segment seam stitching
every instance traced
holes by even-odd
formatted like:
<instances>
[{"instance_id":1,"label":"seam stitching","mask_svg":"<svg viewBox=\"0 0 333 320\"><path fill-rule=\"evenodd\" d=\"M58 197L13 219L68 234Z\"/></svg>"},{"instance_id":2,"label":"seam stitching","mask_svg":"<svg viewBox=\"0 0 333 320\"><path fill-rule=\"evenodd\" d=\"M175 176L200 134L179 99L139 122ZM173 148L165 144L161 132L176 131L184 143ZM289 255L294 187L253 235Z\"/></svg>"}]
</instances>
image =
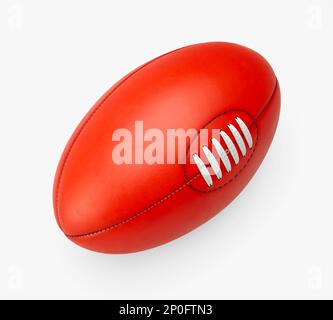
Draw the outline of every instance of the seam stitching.
<instances>
[{"instance_id":1,"label":"seam stitching","mask_svg":"<svg viewBox=\"0 0 333 320\"><path fill-rule=\"evenodd\" d=\"M120 222L107 227L100 230L85 234L81 235L66 235L67 237L72 238L85 238L97 235L111 230L129 222L135 219L161 204L182 190L196 179L198 178L200 174L198 174L192 178L188 181L163 198L136 214Z\"/></svg>"}]
</instances>

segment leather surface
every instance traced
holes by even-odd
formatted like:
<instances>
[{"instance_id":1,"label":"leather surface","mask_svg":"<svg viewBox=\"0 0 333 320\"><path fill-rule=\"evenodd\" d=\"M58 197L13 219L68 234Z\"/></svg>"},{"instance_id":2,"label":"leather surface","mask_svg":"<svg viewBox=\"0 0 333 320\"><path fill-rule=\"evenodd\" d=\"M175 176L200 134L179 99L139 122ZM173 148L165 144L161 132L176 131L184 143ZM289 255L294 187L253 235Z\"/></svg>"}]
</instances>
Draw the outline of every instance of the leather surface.
<instances>
[{"instance_id":1,"label":"leather surface","mask_svg":"<svg viewBox=\"0 0 333 320\"><path fill-rule=\"evenodd\" d=\"M138 68L119 82L104 95L82 121L71 138L64 152L57 171L54 188L54 209L59 226L70 239L79 245L95 251L110 253L125 253L143 250L168 242L194 229L218 213L240 193L257 170L270 145L278 122L280 103L280 91L274 72L264 58L248 48L228 43L206 43L183 48L162 56ZM112 140L113 132L122 127L134 132L134 121L143 120L144 129L159 128L164 134L169 128L200 129L207 127L221 129L234 120L234 115L239 115L247 123L254 138L255 146L230 173L224 172L222 181L214 181L213 188L208 188L193 164L114 164L112 153L118 142ZM164 143L165 157L167 157L166 143Z\"/></svg>"}]
</instances>

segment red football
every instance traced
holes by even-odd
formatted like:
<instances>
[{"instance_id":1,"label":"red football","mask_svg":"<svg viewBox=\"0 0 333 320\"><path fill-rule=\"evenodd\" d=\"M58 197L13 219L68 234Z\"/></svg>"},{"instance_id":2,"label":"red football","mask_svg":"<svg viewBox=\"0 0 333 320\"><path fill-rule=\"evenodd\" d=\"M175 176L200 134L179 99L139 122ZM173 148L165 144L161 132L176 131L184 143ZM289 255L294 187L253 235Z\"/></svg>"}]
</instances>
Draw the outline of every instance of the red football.
<instances>
[{"instance_id":1,"label":"red football","mask_svg":"<svg viewBox=\"0 0 333 320\"><path fill-rule=\"evenodd\" d=\"M71 138L64 152L57 170L54 187L54 206L57 222L67 237L77 244L91 250L107 253L128 253L148 249L178 238L202 224L226 207L243 189L258 169L271 143L278 122L280 106L280 91L278 82L272 69L265 59L257 53L245 47L229 43L216 42L194 45L179 49L157 58L136 69L117 83L102 97L81 122Z\"/></svg>"}]
</instances>

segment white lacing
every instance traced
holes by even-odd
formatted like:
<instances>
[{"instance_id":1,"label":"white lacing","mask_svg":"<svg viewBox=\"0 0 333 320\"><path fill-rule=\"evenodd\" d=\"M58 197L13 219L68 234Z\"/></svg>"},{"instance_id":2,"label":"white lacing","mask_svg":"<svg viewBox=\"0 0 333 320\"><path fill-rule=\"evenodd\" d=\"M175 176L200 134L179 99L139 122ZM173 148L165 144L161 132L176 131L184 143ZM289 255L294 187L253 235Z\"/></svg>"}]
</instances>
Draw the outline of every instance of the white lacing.
<instances>
[{"instance_id":1,"label":"white lacing","mask_svg":"<svg viewBox=\"0 0 333 320\"><path fill-rule=\"evenodd\" d=\"M231 172L231 164L226 150L222 146L218 140L214 138L211 138L212 144L217 152L227 172ZM207 146L203 146L202 149L213 171L219 180L222 179L222 171L218 162L216 158L211 151ZM213 186L213 181L210 173L208 169L201 158L197 154L193 154L193 159L197 166L202 176L209 187ZM227 147L227 149L236 165L239 163L239 155L236 147L229 135L225 131L221 130L220 134ZM245 143L242 136L237 128L233 124L229 123L228 127L238 146L240 150L243 157L245 157L247 150ZM251 149L253 145L253 140L250 132L247 126L241 118L235 116L235 120L239 127L248 145L249 149Z\"/></svg>"}]
</instances>

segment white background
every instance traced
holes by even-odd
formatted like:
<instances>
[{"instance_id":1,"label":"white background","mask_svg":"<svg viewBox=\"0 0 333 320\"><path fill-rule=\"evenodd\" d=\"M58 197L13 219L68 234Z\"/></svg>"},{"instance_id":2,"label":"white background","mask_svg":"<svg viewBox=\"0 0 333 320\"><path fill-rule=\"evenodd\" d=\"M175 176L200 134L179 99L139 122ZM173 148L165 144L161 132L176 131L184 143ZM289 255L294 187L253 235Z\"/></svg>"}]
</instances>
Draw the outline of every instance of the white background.
<instances>
[{"instance_id":1,"label":"white background","mask_svg":"<svg viewBox=\"0 0 333 320\"><path fill-rule=\"evenodd\" d=\"M1 0L0 5L0 221L0 298L108 298L112 299L185 298L212 299L235 298L333 298L333 269L332 140L333 114L332 110L333 4L332 0L254 1L178 1L123 1L89 1ZM134 68L159 55L185 45L209 41L229 41L249 46L264 55L272 65L280 81L282 93L281 118L275 139L263 164L244 192L222 213L208 223L177 241L155 249L131 255L103 255L90 252L75 246L62 235L55 222L52 205L52 183L57 163L66 142L78 122L99 97L117 80Z\"/></svg>"}]
</instances>

